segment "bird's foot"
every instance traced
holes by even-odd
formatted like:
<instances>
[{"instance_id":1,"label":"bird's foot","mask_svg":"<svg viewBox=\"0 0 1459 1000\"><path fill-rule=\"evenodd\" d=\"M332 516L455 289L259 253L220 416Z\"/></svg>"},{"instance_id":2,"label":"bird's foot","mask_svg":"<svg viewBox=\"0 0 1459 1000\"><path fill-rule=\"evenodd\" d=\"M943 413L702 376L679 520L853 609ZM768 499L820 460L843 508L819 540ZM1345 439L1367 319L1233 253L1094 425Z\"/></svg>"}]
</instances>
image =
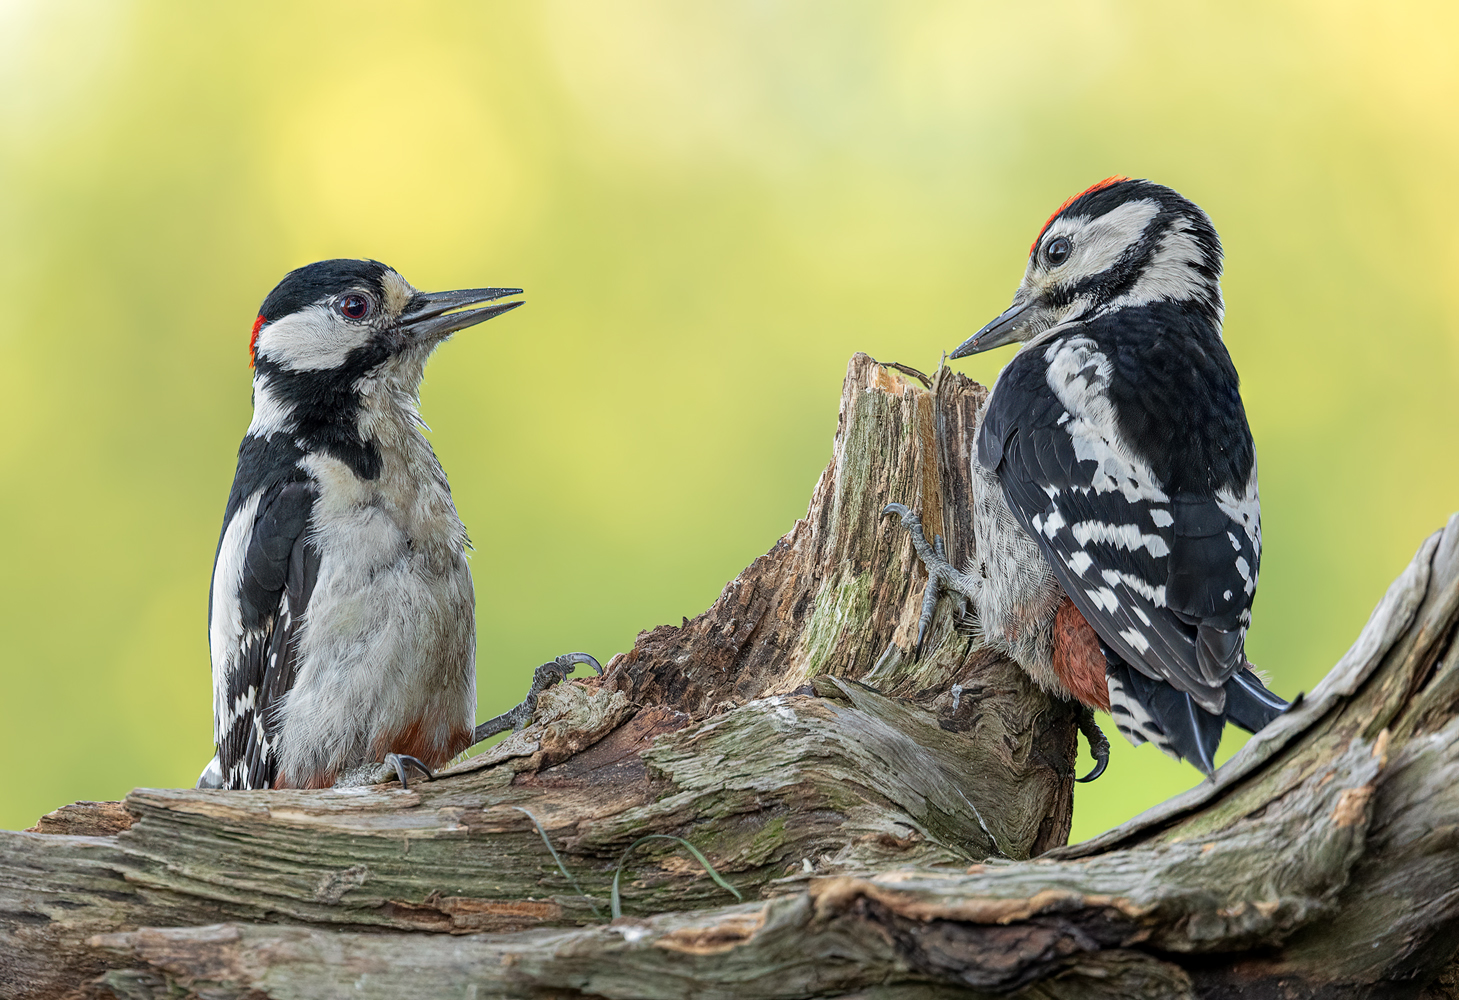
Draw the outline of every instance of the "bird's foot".
<instances>
[{"instance_id":1,"label":"bird's foot","mask_svg":"<svg viewBox=\"0 0 1459 1000\"><path fill-rule=\"evenodd\" d=\"M428 780L434 780L435 776L431 768L416 757L406 754L386 753L373 777L372 784L388 783L393 777L398 779L404 790L409 790L408 775L411 770L419 771Z\"/></svg>"},{"instance_id":2,"label":"bird's foot","mask_svg":"<svg viewBox=\"0 0 1459 1000\"><path fill-rule=\"evenodd\" d=\"M915 653L920 658L926 636L929 631L938 600L945 591L957 598L959 614L964 616L971 601L975 606L980 580L957 570L947 559L943 538L936 534L932 543L927 543L920 517L907 506L899 503L890 503L883 509L883 517L894 513L900 517L902 525L909 530L915 551L928 572L928 581L919 618Z\"/></svg>"},{"instance_id":3,"label":"bird's foot","mask_svg":"<svg viewBox=\"0 0 1459 1000\"><path fill-rule=\"evenodd\" d=\"M1087 775L1074 779L1081 783L1091 782L1101 776L1107 768L1109 760L1110 744L1095 720L1093 709L1081 705L1078 723L1079 730L1083 733L1089 744L1091 756L1095 759L1095 766Z\"/></svg>"},{"instance_id":4,"label":"bird's foot","mask_svg":"<svg viewBox=\"0 0 1459 1000\"><path fill-rule=\"evenodd\" d=\"M577 652L563 655L536 668L528 693L518 705L506 712L476 726L472 743L477 743L506 730L518 731L526 725L535 711L538 698L542 691L569 676L578 665L587 664L601 677L604 669L595 658L585 653Z\"/></svg>"}]
</instances>

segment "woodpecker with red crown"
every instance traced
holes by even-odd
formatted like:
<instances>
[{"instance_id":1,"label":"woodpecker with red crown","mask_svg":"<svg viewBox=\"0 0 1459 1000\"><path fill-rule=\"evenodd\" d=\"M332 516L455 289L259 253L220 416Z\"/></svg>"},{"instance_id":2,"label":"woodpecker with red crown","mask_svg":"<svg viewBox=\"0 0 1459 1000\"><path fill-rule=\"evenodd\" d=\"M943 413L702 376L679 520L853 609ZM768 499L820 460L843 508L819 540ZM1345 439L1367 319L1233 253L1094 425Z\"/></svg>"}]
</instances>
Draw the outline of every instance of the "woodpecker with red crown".
<instances>
[{"instance_id":1,"label":"woodpecker with red crown","mask_svg":"<svg viewBox=\"0 0 1459 1000\"><path fill-rule=\"evenodd\" d=\"M1031 248L1025 276L1009 308L952 352L956 359L1015 342L1023 345L997 378L980 416L973 467L975 565L963 573L945 560L939 538L929 545L913 512L897 503L886 510L900 515L929 574L918 638L920 647L940 593L955 594L985 640L1015 659L1044 691L1081 702L1097 765L1087 781L1103 772L1109 750L1093 724L1092 709L1107 711L1132 744L1148 742L1210 774L1226 721L1256 733L1289 706L1267 689L1244 655L1262 548L1256 458L1231 358L1222 341L1221 246L1207 214L1173 190L1150 182L1115 176L1070 199L1051 216Z\"/></svg>"},{"instance_id":2,"label":"woodpecker with red crown","mask_svg":"<svg viewBox=\"0 0 1459 1000\"><path fill-rule=\"evenodd\" d=\"M449 335L518 307L520 289L494 287L423 294L384 264L368 260L324 260L290 272L265 299L251 333L254 417L242 442L215 560L209 606L216 755L201 774L199 788L310 788L367 783L432 771L483 738L526 720L540 690L583 662L602 672L587 654L568 654L538 668L527 699L514 710L476 728L474 593L466 558L467 536L419 415L419 388L428 357Z\"/></svg>"}]
</instances>

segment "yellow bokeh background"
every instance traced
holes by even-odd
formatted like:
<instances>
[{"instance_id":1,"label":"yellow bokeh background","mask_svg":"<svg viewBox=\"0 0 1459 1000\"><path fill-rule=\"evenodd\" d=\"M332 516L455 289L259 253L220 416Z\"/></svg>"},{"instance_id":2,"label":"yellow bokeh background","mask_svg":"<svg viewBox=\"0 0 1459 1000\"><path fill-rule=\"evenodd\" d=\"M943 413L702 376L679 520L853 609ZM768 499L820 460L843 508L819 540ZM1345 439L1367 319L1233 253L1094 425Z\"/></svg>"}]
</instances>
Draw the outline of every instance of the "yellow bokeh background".
<instances>
[{"instance_id":1,"label":"yellow bokeh background","mask_svg":"<svg viewBox=\"0 0 1459 1000\"><path fill-rule=\"evenodd\" d=\"M205 603L219 521L250 404L246 338L259 301L286 270L328 255L378 257L427 290L490 284L524 286L528 306L448 343L429 367L423 409L476 547L481 717L513 704L535 665L565 650L624 651L638 630L696 614L800 516L829 451L843 366L855 350L925 368L1007 304L1037 226L1064 197L1113 172L1167 182L1209 210L1227 246L1227 333L1260 454L1266 552L1249 653L1287 696L1311 687L1344 650L1420 541L1459 506L1459 240L1459 17L1453 4L1298 0L1223 2L593 3L91 3L0 0L0 760L0 827L19 828L67 800L117 798L134 786L190 785L212 750ZM1196 771L1117 740L1109 776L1077 792L1075 838L1087 837L1196 782ZM1010 354L975 358L964 370L988 383Z\"/></svg>"}]
</instances>

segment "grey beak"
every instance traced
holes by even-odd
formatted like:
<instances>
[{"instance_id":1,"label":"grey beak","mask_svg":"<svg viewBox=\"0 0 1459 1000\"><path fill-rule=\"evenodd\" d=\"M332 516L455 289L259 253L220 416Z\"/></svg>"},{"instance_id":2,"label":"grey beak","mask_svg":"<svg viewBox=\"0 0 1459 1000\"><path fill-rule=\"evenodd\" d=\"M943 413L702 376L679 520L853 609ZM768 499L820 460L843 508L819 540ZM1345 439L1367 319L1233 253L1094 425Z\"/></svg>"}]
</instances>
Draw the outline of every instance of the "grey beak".
<instances>
[{"instance_id":1,"label":"grey beak","mask_svg":"<svg viewBox=\"0 0 1459 1000\"><path fill-rule=\"evenodd\" d=\"M523 304L521 300L474 308L465 308L509 296L521 294L522 290L514 288L480 288L418 294L401 317L401 326L418 339L440 338L507 312Z\"/></svg>"},{"instance_id":2,"label":"grey beak","mask_svg":"<svg viewBox=\"0 0 1459 1000\"><path fill-rule=\"evenodd\" d=\"M986 325L952 352L951 359L962 358L1005 345L1020 339L1019 335L1033 317L1032 301L1015 304Z\"/></svg>"}]
</instances>

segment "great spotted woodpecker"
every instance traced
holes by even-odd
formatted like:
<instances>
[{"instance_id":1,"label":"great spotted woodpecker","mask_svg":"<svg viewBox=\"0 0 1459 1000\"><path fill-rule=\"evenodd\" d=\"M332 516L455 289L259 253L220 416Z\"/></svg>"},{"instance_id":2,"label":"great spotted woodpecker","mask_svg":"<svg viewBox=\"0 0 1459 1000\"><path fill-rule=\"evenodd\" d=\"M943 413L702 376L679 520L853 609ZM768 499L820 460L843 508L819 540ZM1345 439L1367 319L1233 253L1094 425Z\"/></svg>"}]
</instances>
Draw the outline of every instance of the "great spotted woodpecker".
<instances>
[{"instance_id":1,"label":"great spotted woodpecker","mask_svg":"<svg viewBox=\"0 0 1459 1000\"><path fill-rule=\"evenodd\" d=\"M1115 176L1066 201L1048 220L1031 247L1026 273L1010 307L952 352L957 359L1017 341L1023 344L996 381L986 401L976 439L973 482L975 565L962 573L926 542L916 516L902 504L887 506L907 525L930 576L919 631L919 646L940 593L950 590L966 604L978 631L1022 666L1042 689L1086 705L1086 733L1093 732L1091 708L1110 712L1122 734L1136 745L1148 741L1210 774L1226 720L1257 732L1287 707L1257 676L1243 653L1262 553L1256 458L1231 358L1222 341L1221 246L1207 214L1173 190L1147 181ZM1091 734L1099 765L1086 781L1102 772L1108 754Z\"/></svg>"},{"instance_id":2,"label":"great spotted woodpecker","mask_svg":"<svg viewBox=\"0 0 1459 1000\"><path fill-rule=\"evenodd\" d=\"M420 293L393 269L370 260L325 260L290 272L264 300L250 337L254 414L242 444L215 560L209 610L216 755L201 774L199 788L312 788L407 777L407 765L427 774L485 736L524 720L540 689L592 657L571 653L538 669L526 703L504 716L475 728L475 634L473 586L466 559L467 535L453 504L447 478L422 431L418 392L427 358L451 334L520 306L519 289L492 288Z\"/></svg>"}]
</instances>

